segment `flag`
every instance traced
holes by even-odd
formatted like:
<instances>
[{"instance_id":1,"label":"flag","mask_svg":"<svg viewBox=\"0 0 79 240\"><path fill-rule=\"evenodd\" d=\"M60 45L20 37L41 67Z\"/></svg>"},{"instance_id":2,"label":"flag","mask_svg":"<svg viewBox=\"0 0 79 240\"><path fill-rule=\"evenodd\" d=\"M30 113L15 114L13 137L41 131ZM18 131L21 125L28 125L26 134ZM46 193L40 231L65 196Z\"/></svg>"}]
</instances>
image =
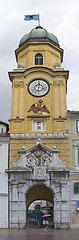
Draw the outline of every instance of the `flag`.
<instances>
[{"instance_id":1,"label":"flag","mask_svg":"<svg viewBox=\"0 0 79 240\"><path fill-rule=\"evenodd\" d=\"M24 20L28 21L33 20L38 20L39 22L39 14L34 14L36 15L25 15Z\"/></svg>"}]
</instances>

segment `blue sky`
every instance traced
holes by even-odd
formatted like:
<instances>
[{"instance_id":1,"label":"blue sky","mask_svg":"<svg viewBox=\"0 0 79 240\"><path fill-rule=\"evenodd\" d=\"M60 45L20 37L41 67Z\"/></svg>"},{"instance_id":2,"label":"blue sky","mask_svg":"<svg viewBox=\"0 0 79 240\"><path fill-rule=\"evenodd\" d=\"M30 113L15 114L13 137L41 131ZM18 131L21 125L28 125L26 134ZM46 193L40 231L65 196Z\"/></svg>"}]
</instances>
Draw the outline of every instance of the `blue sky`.
<instances>
[{"instance_id":1,"label":"blue sky","mask_svg":"<svg viewBox=\"0 0 79 240\"><path fill-rule=\"evenodd\" d=\"M60 47L64 49L64 57L62 66L65 70L69 70L68 90L67 93L67 108L70 110L79 110L79 0L60 0L62 1L57 0L53 1L54 0L39 0L41 1L33 0L28 0L30 1L24 0L1 0L0 3L0 120L7 122L10 117L11 107L11 96L12 92L11 85L8 75L8 71L11 71L16 68L15 49L17 49L20 40L23 35L28 32L33 28L37 26L37 21L32 21L28 22L24 21L24 14L36 14L40 13L40 22L41 26L45 28L50 32L57 36L60 44Z\"/></svg>"}]
</instances>

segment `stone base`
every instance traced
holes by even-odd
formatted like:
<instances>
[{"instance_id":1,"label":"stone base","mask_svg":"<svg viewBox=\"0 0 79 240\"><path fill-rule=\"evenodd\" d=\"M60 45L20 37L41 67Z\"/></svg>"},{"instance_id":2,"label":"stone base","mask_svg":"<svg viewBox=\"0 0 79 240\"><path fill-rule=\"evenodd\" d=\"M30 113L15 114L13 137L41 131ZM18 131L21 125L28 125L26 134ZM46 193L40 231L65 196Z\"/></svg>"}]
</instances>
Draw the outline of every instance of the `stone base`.
<instances>
[{"instance_id":1,"label":"stone base","mask_svg":"<svg viewBox=\"0 0 79 240\"><path fill-rule=\"evenodd\" d=\"M70 229L79 229L79 224L70 224Z\"/></svg>"}]
</instances>

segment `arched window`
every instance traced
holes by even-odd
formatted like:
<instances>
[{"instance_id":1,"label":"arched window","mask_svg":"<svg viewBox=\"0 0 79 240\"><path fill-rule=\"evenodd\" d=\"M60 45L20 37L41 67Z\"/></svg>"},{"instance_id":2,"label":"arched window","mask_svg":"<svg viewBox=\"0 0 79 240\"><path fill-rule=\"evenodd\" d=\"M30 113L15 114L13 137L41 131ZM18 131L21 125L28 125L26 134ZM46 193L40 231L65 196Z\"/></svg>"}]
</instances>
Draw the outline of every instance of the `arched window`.
<instances>
[{"instance_id":1,"label":"arched window","mask_svg":"<svg viewBox=\"0 0 79 240\"><path fill-rule=\"evenodd\" d=\"M37 53L35 56L35 65L43 65L43 55L41 53Z\"/></svg>"}]
</instances>

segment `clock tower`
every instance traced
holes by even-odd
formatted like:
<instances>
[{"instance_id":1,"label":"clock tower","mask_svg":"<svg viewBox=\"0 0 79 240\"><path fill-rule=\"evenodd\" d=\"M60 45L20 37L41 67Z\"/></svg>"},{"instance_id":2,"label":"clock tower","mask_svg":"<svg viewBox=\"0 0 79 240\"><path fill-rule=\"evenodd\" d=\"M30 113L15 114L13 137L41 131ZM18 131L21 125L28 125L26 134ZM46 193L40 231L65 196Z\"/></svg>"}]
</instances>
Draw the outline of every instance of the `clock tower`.
<instances>
[{"instance_id":1,"label":"clock tower","mask_svg":"<svg viewBox=\"0 0 79 240\"><path fill-rule=\"evenodd\" d=\"M38 26L29 33L23 36L20 42L18 47L15 52L17 63L17 68L13 72L9 72L9 77L12 84L12 102L10 122L10 130L11 140L10 144L11 148L10 157L10 167L12 162L16 162L19 157L18 151L22 145L25 145L27 149L35 144L37 140L37 138L41 138L43 143L47 146L52 148L55 144L60 151L61 160L67 162L67 165L69 165L68 156L68 142L66 131L66 119L67 105L66 101L67 83L68 76L69 72L61 67L61 64L63 60L63 51L60 47L58 40L54 35L48 32L40 26ZM15 154L15 159L14 156L13 151Z\"/></svg>"},{"instance_id":2,"label":"clock tower","mask_svg":"<svg viewBox=\"0 0 79 240\"><path fill-rule=\"evenodd\" d=\"M10 122L10 162L8 171L10 175L9 188L10 222L10 227L23 228L26 224L27 214L29 205L35 200L39 199L39 200L43 199L49 201L53 207L52 219L54 228L67 228L69 225L69 184L68 180L70 163L69 162L69 140L66 126L67 112L66 94L67 92L67 83L69 72L60 66L63 60L63 51L56 36L49 32L41 26L39 26L29 32L22 37L18 47L15 51L17 65L17 69L9 73L9 77L12 84L12 100ZM64 206L64 201L65 203L65 209Z\"/></svg>"}]
</instances>

